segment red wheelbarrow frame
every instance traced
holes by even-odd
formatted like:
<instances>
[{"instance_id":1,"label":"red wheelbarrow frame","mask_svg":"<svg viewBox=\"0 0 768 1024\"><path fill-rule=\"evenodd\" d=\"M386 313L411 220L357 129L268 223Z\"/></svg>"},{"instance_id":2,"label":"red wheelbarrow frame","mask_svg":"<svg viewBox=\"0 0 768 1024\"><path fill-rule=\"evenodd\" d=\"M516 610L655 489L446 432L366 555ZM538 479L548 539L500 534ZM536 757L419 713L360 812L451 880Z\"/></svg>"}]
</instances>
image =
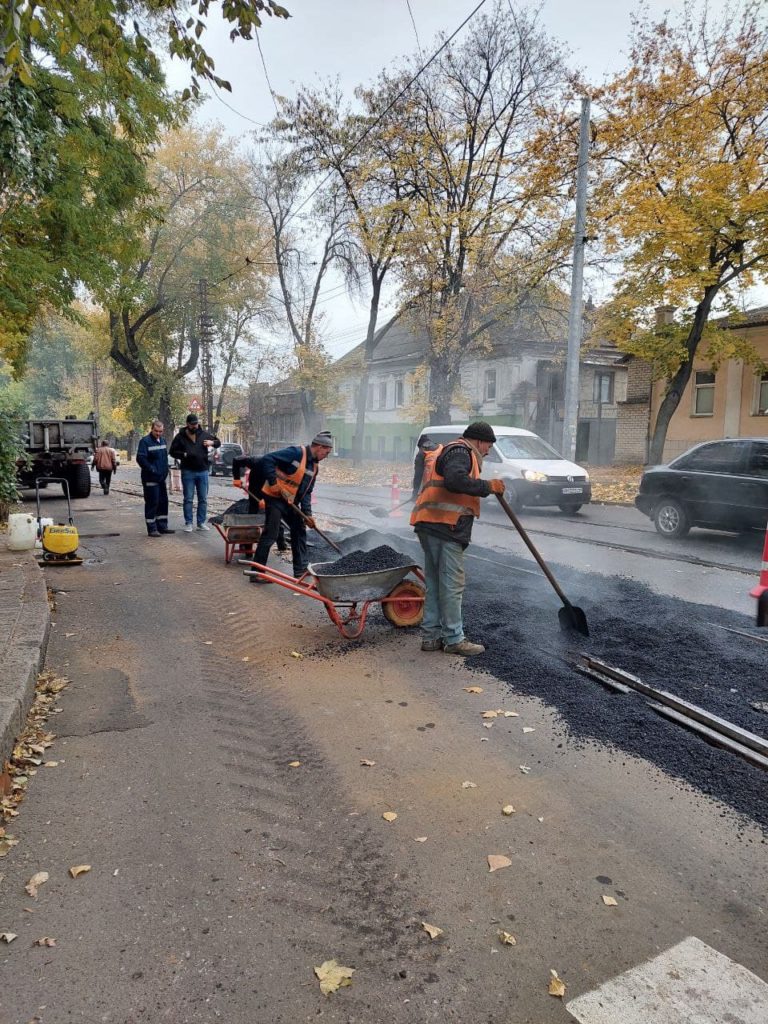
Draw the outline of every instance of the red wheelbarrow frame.
<instances>
[{"instance_id":1,"label":"red wheelbarrow frame","mask_svg":"<svg viewBox=\"0 0 768 1024\"><path fill-rule=\"evenodd\" d=\"M307 573L297 579L271 567L242 558L241 562L250 566L257 571L251 572L245 570L245 574L277 584L290 591L322 602L331 620L344 638L352 640L358 639L362 634L371 605L403 602L424 604L424 597L415 596L404 598L388 595L359 602L336 602L322 595L317 591L314 577ZM417 566L410 570L423 585L425 581L423 573ZM346 617L340 614L338 609L346 609Z\"/></svg>"},{"instance_id":2,"label":"red wheelbarrow frame","mask_svg":"<svg viewBox=\"0 0 768 1024\"><path fill-rule=\"evenodd\" d=\"M214 522L213 525L224 541L225 545L225 563L230 564L232 560L233 556L236 552L246 555L252 555L257 544L263 528L256 526L249 527L236 525L224 527L219 522ZM229 536L230 531L240 531L245 529L258 530L258 535L249 540L232 540Z\"/></svg>"}]
</instances>

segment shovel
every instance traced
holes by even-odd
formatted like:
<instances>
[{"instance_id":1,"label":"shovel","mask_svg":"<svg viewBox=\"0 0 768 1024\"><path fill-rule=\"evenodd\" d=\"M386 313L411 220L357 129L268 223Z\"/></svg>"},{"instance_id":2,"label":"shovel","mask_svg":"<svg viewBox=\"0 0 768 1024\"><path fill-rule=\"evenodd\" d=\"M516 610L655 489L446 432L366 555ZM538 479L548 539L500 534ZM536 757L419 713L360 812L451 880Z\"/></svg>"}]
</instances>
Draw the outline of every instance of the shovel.
<instances>
[{"instance_id":1,"label":"shovel","mask_svg":"<svg viewBox=\"0 0 768 1024\"><path fill-rule=\"evenodd\" d=\"M565 631L575 631L589 637L589 629L585 613L581 608L571 604L549 568L522 525L513 509L503 495L497 494L499 502L553 588L562 602L563 606L558 612L558 616L561 629Z\"/></svg>"},{"instance_id":2,"label":"shovel","mask_svg":"<svg viewBox=\"0 0 768 1024\"><path fill-rule=\"evenodd\" d=\"M323 540L339 554L343 554L342 549L315 525L314 529ZM291 503L290 507L306 522L308 517L303 512L297 505ZM261 500L249 490L247 492L250 497L257 501Z\"/></svg>"},{"instance_id":3,"label":"shovel","mask_svg":"<svg viewBox=\"0 0 768 1024\"><path fill-rule=\"evenodd\" d=\"M373 515L380 518L386 518L396 511L411 503L414 499L410 496L409 498L389 509L381 506L372 508L368 511Z\"/></svg>"}]
</instances>

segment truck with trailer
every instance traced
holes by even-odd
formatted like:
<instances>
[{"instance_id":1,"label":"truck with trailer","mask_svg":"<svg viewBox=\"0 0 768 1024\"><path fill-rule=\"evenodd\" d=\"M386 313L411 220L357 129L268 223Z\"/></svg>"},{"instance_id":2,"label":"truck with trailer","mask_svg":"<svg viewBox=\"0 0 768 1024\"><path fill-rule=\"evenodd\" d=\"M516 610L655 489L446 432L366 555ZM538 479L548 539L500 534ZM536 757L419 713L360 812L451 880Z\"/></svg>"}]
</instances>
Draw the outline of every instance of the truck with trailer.
<instances>
[{"instance_id":1,"label":"truck with trailer","mask_svg":"<svg viewBox=\"0 0 768 1024\"><path fill-rule=\"evenodd\" d=\"M20 439L23 452L17 463L18 486L22 489L34 488L39 480L39 487L45 487L50 477L64 478L68 482L70 496L74 499L88 498L91 490L91 479L89 462L98 442L98 427L95 415L83 420L67 417L63 419L25 420L20 426Z\"/></svg>"}]
</instances>

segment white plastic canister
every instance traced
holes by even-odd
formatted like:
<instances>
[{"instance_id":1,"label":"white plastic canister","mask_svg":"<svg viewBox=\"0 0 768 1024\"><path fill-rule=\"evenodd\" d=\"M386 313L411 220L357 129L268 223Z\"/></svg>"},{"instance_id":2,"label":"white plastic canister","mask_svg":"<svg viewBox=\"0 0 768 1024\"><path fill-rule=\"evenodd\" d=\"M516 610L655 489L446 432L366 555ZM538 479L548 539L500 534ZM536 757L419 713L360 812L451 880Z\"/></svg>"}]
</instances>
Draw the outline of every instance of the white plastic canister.
<instances>
[{"instance_id":1,"label":"white plastic canister","mask_svg":"<svg viewBox=\"0 0 768 1024\"><path fill-rule=\"evenodd\" d=\"M8 549L16 551L34 549L37 534L37 522L35 517L28 513L9 514L8 525Z\"/></svg>"}]
</instances>

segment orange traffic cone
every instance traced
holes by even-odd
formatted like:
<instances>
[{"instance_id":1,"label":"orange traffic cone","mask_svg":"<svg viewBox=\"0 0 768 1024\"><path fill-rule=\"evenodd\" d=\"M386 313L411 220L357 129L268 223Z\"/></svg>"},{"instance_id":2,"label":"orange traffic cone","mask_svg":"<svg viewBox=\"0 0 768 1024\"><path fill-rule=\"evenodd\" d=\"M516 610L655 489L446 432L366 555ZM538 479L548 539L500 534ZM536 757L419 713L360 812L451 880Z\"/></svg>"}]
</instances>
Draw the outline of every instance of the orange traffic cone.
<instances>
[{"instance_id":1,"label":"orange traffic cone","mask_svg":"<svg viewBox=\"0 0 768 1024\"><path fill-rule=\"evenodd\" d=\"M758 602L757 615L757 627L768 627L768 528L767 526L762 559L761 570L758 585L753 588L750 592L751 596L756 598Z\"/></svg>"},{"instance_id":2,"label":"orange traffic cone","mask_svg":"<svg viewBox=\"0 0 768 1024\"><path fill-rule=\"evenodd\" d=\"M402 517L403 513L400 506L401 500L401 494L399 484L399 480L397 474L393 474L391 488L391 508L390 517Z\"/></svg>"}]
</instances>

